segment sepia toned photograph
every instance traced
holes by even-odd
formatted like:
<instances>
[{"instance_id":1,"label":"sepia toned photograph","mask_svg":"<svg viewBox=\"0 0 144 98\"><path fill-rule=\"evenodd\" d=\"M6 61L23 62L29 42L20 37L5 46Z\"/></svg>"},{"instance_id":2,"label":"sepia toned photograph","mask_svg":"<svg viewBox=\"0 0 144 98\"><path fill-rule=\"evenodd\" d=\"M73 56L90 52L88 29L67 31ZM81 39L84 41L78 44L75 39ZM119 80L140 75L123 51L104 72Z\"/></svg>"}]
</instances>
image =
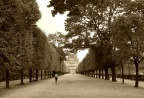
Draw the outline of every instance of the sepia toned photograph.
<instances>
[{"instance_id":1,"label":"sepia toned photograph","mask_svg":"<svg viewBox=\"0 0 144 98\"><path fill-rule=\"evenodd\" d=\"M0 0L0 98L144 98L144 0Z\"/></svg>"}]
</instances>

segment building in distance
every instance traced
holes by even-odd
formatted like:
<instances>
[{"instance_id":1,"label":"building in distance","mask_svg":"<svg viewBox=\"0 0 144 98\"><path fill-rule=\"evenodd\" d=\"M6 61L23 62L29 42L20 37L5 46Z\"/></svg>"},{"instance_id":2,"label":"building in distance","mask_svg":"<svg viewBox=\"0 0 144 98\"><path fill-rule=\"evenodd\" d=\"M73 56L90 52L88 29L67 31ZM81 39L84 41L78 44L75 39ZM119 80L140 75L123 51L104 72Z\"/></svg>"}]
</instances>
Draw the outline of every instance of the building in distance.
<instances>
[{"instance_id":1,"label":"building in distance","mask_svg":"<svg viewBox=\"0 0 144 98\"><path fill-rule=\"evenodd\" d=\"M66 59L65 63L67 67L68 67L71 74L72 74L76 73L76 69L79 63L79 59L77 58L77 54L71 53L69 53L67 58Z\"/></svg>"}]
</instances>

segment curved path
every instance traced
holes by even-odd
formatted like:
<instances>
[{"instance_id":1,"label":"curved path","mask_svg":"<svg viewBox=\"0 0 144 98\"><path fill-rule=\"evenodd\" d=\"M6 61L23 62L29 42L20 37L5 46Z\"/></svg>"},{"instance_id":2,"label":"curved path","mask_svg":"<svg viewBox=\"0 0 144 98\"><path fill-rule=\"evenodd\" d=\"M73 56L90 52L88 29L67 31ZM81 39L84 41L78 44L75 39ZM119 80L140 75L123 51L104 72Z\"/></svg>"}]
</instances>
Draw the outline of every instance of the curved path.
<instances>
[{"instance_id":1,"label":"curved path","mask_svg":"<svg viewBox=\"0 0 144 98\"><path fill-rule=\"evenodd\" d=\"M134 88L133 86L116 82L111 82L107 80L97 79L98 78L89 77L77 74L65 74L67 75L60 76L58 80L58 84L56 85L54 81L54 78L44 80L33 83L28 83L22 86L18 86L18 84L16 87L8 89L9 90L3 89L3 92L0 93L0 98L144 98L144 88Z\"/></svg>"}]
</instances>

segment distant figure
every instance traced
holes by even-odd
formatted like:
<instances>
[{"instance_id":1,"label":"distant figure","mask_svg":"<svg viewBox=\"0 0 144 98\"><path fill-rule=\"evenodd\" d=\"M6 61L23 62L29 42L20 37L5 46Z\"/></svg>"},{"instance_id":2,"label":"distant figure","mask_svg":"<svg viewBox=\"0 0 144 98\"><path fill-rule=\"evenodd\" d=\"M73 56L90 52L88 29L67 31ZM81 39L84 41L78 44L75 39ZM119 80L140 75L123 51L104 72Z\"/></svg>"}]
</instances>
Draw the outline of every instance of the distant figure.
<instances>
[{"instance_id":1,"label":"distant figure","mask_svg":"<svg viewBox=\"0 0 144 98\"><path fill-rule=\"evenodd\" d=\"M57 85L58 75L58 74L55 74L55 82Z\"/></svg>"}]
</instances>

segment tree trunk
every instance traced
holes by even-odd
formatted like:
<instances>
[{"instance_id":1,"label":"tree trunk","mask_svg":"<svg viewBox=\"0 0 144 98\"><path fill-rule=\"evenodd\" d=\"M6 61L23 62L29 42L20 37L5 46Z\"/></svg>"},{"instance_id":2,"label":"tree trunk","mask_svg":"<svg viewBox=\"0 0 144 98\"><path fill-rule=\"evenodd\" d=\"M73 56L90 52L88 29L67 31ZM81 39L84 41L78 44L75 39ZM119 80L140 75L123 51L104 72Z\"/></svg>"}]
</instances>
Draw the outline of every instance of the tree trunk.
<instances>
[{"instance_id":1,"label":"tree trunk","mask_svg":"<svg viewBox=\"0 0 144 98\"><path fill-rule=\"evenodd\" d=\"M36 69L36 81L38 81L38 69Z\"/></svg>"},{"instance_id":2,"label":"tree trunk","mask_svg":"<svg viewBox=\"0 0 144 98\"><path fill-rule=\"evenodd\" d=\"M48 71L48 78L50 78L50 71Z\"/></svg>"},{"instance_id":3,"label":"tree trunk","mask_svg":"<svg viewBox=\"0 0 144 98\"><path fill-rule=\"evenodd\" d=\"M105 65L105 80L109 80L108 71L108 67L109 66Z\"/></svg>"},{"instance_id":4,"label":"tree trunk","mask_svg":"<svg viewBox=\"0 0 144 98\"><path fill-rule=\"evenodd\" d=\"M47 78L49 78L49 71L47 71Z\"/></svg>"},{"instance_id":5,"label":"tree trunk","mask_svg":"<svg viewBox=\"0 0 144 98\"><path fill-rule=\"evenodd\" d=\"M42 76L43 73L43 70L41 70L41 81L42 79L43 74Z\"/></svg>"},{"instance_id":6,"label":"tree trunk","mask_svg":"<svg viewBox=\"0 0 144 98\"><path fill-rule=\"evenodd\" d=\"M124 70L123 66L124 68L123 64L121 65L122 69L122 84L124 84Z\"/></svg>"},{"instance_id":7,"label":"tree trunk","mask_svg":"<svg viewBox=\"0 0 144 98\"><path fill-rule=\"evenodd\" d=\"M9 71L6 71L6 88L9 88Z\"/></svg>"},{"instance_id":8,"label":"tree trunk","mask_svg":"<svg viewBox=\"0 0 144 98\"><path fill-rule=\"evenodd\" d=\"M50 78L54 77L53 76L53 72L51 70L50 72Z\"/></svg>"},{"instance_id":9,"label":"tree trunk","mask_svg":"<svg viewBox=\"0 0 144 98\"><path fill-rule=\"evenodd\" d=\"M102 79L104 79L103 68L102 69Z\"/></svg>"},{"instance_id":10,"label":"tree trunk","mask_svg":"<svg viewBox=\"0 0 144 98\"><path fill-rule=\"evenodd\" d=\"M98 74L96 69L96 79L97 77L97 76Z\"/></svg>"},{"instance_id":11,"label":"tree trunk","mask_svg":"<svg viewBox=\"0 0 144 98\"><path fill-rule=\"evenodd\" d=\"M99 78L101 78L101 69L99 69Z\"/></svg>"},{"instance_id":12,"label":"tree trunk","mask_svg":"<svg viewBox=\"0 0 144 98\"><path fill-rule=\"evenodd\" d=\"M32 69L29 69L29 82L32 83Z\"/></svg>"},{"instance_id":13,"label":"tree trunk","mask_svg":"<svg viewBox=\"0 0 144 98\"><path fill-rule=\"evenodd\" d=\"M135 81L135 87L138 87L139 82L138 75L138 63L135 63L136 70Z\"/></svg>"},{"instance_id":14,"label":"tree trunk","mask_svg":"<svg viewBox=\"0 0 144 98\"><path fill-rule=\"evenodd\" d=\"M23 69L21 69L21 83L19 83L23 85L24 84L23 80L24 72L23 74Z\"/></svg>"},{"instance_id":15,"label":"tree trunk","mask_svg":"<svg viewBox=\"0 0 144 98\"><path fill-rule=\"evenodd\" d=\"M111 67L112 75L112 82L116 82L116 73L115 68L115 64L113 63Z\"/></svg>"},{"instance_id":16,"label":"tree trunk","mask_svg":"<svg viewBox=\"0 0 144 98\"><path fill-rule=\"evenodd\" d=\"M131 70L129 64L128 66L129 76L131 74Z\"/></svg>"},{"instance_id":17,"label":"tree trunk","mask_svg":"<svg viewBox=\"0 0 144 98\"><path fill-rule=\"evenodd\" d=\"M51 78L51 71L49 71L49 78Z\"/></svg>"},{"instance_id":18,"label":"tree trunk","mask_svg":"<svg viewBox=\"0 0 144 98\"><path fill-rule=\"evenodd\" d=\"M48 71L44 70L45 75L44 76L45 80L46 79L47 73L47 72Z\"/></svg>"}]
</instances>

